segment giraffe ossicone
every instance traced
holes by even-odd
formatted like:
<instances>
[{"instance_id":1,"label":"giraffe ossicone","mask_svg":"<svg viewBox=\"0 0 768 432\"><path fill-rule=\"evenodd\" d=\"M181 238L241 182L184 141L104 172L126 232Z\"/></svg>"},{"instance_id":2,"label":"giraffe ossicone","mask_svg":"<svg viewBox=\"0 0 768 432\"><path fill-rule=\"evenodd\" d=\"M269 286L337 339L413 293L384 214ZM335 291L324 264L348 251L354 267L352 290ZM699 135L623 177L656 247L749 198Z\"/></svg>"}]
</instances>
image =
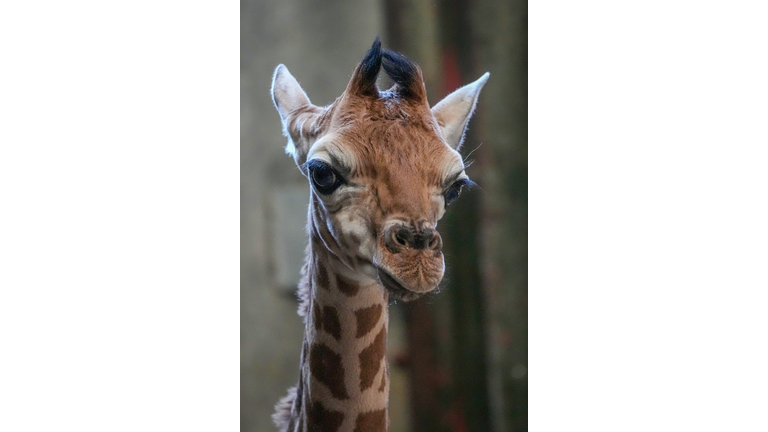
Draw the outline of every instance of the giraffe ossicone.
<instances>
[{"instance_id":1,"label":"giraffe ossicone","mask_svg":"<svg viewBox=\"0 0 768 432\"><path fill-rule=\"evenodd\" d=\"M299 314L305 318L305 330L298 385L278 403L274 419L281 432L382 432L388 429L387 407L389 391L388 369L385 360L389 297L409 301L436 289L444 274L442 240L436 228L447 207L471 181L465 173L463 160L458 152L468 123L489 73L459 89L430 109L420 68L406 57L382 48L378 37L353 73L344 93L327 107L316 107L284 64L275 69L271 91L288 143L286 149L310 183L307 256L299 288ZM395 84L390 89L380 92L375 82L382 67Z\"/></svg>"}]
</instances>

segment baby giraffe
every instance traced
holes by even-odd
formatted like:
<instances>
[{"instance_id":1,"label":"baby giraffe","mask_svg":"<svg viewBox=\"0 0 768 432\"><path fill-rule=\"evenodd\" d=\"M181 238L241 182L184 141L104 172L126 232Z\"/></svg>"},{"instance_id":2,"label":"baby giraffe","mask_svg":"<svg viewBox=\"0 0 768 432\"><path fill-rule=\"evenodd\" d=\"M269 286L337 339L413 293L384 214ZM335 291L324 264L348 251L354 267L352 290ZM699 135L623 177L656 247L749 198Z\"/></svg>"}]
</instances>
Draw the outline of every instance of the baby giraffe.
<instances>
[{"instance_id":1,"label":"baby giraffe","mask_svg":"<svg viewBox=\"0 0 768 432\"><path fill-rule=\"evenodd\" d=\"M412 300L437 288L444 274L441 236L435 229L447 206L458 198L463 186L471 184L458 149L480 92L489 74L458 90L430 109L420 68L404 56L382 48L378 37L354 72L343 94L327 107L314 106L287 68L281 64L275 70L271 93L288 140L287 149L311 187L308 215L309 242L299 290L299 315L304 317L305 327L298 383L278 404L273 417L281 432L383 432L388 430L388 368L385 357L388 323L388 299ZM389 90L379 91L376 82L381 66L395 84Z\"/></svg>"}]
</instances>

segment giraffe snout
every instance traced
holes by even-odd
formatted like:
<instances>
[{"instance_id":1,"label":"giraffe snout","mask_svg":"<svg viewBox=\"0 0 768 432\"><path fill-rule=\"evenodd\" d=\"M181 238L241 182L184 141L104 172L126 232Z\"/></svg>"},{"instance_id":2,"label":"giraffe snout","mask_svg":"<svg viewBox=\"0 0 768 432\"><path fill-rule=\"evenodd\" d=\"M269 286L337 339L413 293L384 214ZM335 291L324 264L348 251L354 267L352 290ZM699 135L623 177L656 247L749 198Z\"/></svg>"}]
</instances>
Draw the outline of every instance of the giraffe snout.
<instances>
[{"instance_id":1,"label":"giraffe snout","mask_svg":"<svg viewBox=\"0 0 768 432\"><path fill-rule=\"evenodd\" d=\"M380 283L394 296L405 301L410 300L435 289L442 279L444 272L444 261L442 251L442 240L440 234L426 223L409 224L398 221L394 221L383 230L379 242L380 252L377 256L376 263L378 270Z\"/></svg>"},{"instance_id":2,"label":"giraffe snout","mask_svg":"<svg viewBox=\"0 0 768 432\"><path fill-rule=\"evenodd\" d=\"M424 228L420 229L402 224L397 224L387 228L384 234L384 238L385 244L388 250L393 253L399 253L407 249L440 251L442 248L442 240L440 235L436 230L429 228Z\"/></svg>"}]
</instances>

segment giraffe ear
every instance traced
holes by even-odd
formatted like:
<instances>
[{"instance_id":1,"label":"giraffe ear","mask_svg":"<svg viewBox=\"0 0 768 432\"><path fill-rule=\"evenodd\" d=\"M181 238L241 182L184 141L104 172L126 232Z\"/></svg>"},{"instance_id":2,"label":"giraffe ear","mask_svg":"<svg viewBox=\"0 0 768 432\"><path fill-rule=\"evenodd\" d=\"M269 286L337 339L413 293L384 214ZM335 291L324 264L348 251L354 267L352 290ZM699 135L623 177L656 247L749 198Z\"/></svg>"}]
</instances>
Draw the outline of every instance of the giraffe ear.
<instances>
[{"instance_id":1,"label":"giraffe ear","mask_svg":"<svg viewBox=\"0 0 768 432\"><path fill-rule=\"evenodd\" d=\"M273 102L281 118L284 135L289 139L286 148L286 152L293 157L299 166L305 163L307 153L317 134L318 128L316 121L320 116L323 109L312 104L299 84L284 65L280 64L275 70L272 83L271 92Z\"/></svg>"},{"instance_id":2,"label":"giraffe ear","mask_svg":"<svg viewBox=\"0 0 768 432\"><path fill-rule=\"evenodd\" d=\"M468 122L474 111L481 90L487 81L490 74L487 72L477 80L455 91L436 104L431 110L441 129L443 137L450 146L457 150L461 147Z\"/></svg>"},{"instance_id":3,"label":"giraffe ear","mask_svg":"<svg viewBox=\"0 0 768 432\"><path fill-rule=\"evenodd\" d=\"M311 102L297 81L283 64L279 64L275 70L273 77L271 91L273 102L283 122L287 120L291 112L307 105L311 105Z\"/></svg>"}]
</instances>

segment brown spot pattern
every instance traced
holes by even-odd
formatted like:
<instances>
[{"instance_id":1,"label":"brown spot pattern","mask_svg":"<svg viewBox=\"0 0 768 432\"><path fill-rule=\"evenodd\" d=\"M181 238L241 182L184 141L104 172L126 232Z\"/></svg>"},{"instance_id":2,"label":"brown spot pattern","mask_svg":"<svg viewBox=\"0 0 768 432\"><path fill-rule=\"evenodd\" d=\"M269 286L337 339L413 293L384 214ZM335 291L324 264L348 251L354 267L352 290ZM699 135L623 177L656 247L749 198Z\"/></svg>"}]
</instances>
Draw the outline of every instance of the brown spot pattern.
<instances>
[{"instance_id":1,"label":"brown spot pattern","mask_svg":"<svg viewBox=\"0 0 768 432\"><path fill-rule=\"evenodd\" d=\"M387 430L386 408L380 410L372 411L359 414L356 420L354 432L381 432Z\"/></svg>"},{"instance_id":2,"label":"brown spot pattern","mask_svg":"<svg viewBox=\"0 0 768 432\"><path fill-rule=\"evenodd\" d=\"M317 262L317 284L321 287L326 290L330 290L330 284L327 270L323 264Z\"/></svg>"},{"instance_id":3,"label":"brown spot pattern","mask_svg":"<svg viewBox=\"0 0 768 432\"><path fill-rule=\"evenodd\" d=\"M348 296L356 296L359 290L359 286L348 280L338 275L337 279L337 283L339 290Z\"/></svg>"},{"instance_id":4,"label":"brown spot pattern","mask_svg":"<svg viewBox=\"0 0 768 432\"><path fill-rule=\"evenodd\" d=\"M310 372L318 381L328 387L334 398L344 400L349 398L345 388L344 379L345 374L341 356L325 345L323 344L313 344L310 353Z\"/></svg>"},{"instance_id":5,"label":"brown spot pattern","mask_svg":"<svg viewBox=\"0 0 768 432\"><path fill-rule=\"evenodd\" d=\"M378 389L379 393L384 391L386 387L386 383L389 377L388 365L385 361L384 367L384 371L382 374L380 385Z\"/></svg>"},{"instance_id":6,"label":"brown spot pattern","mask_svg":"<svg viewBox=\"0 0 768 432\"><path fill-rule=\"evenodd\" d=\"M313 308L313 321L315 328L319 331L324 330L336 339L337 341L341 339L341 325L337 310L334 307L326 306L321 309L317 303L314 303Z\"/></svg>"},{"instance_id":7,"label":"brown spot pattern","mask_svg":"<svg viewBox=\"0 0 768 432\"><path fill-rule=\"evenodd\" d=\"M313 303L313 319L314 327L319 330L322 329L322 314L320 308L317 303Z\"/></svg>"},{"instance_id":8,"label":"brown spot pattern","mask_svg":"<svg viewBox=\"0 0 768 432\"><path fill-rule=\"evenodd\" d=\"M356 337L359 338L369 333L379 321L383 309L381 304L375 304L372 306L356 310L355 313L357 324L357 330Z\"/></svg>"},{"instance_id":9,"label":"brown spot pattern","mask_svg":"<svg viewBox=\"0 0 768 432\"><path fill-rule=\"evenodd\" d=\"M327 409L319 402L315 401L310 405L308 415L308 430L311 432L336 432L341 425L344 419L344 413Z\"/></svg>"},{"instance_id":10,"label":"brown spot pattern","mask_svg":"<svg viewBox=\"0 0 768 432\"><path fill-rule=\"evenodd\" d=\"M386 328L383 327L370 345L361 351L359 355L360 365L360 389L363 391L371 387L382 362L385 353L386 345Z\"/></svg>"},{"instance_id":11,"label":"brown spot pattern","mask_svg":"<svg viewBox=\"0 0 768 432\"><path fill-rule=\"evenodd\" d=\"M341 327L339 317L336 309L330 306L324 306L322 316L322 321L323 329L331 335L338 341L341 337Z\"/></svg>"}]
</instances>

